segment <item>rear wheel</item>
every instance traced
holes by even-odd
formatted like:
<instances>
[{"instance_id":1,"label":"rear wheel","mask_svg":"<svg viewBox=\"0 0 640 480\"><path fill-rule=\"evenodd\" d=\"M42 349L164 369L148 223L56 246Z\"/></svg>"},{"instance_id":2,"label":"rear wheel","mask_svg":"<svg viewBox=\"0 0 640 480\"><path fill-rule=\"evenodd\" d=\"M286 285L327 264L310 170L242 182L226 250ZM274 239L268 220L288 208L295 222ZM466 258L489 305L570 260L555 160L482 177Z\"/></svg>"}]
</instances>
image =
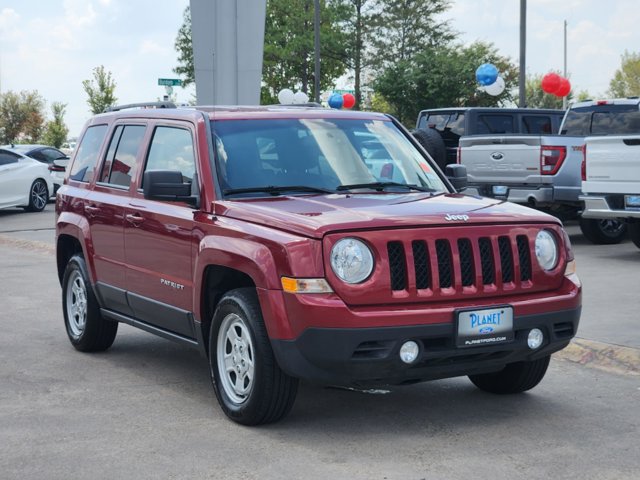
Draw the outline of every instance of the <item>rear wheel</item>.
<instances>
[{"instance_id":1,"label":"rear wheel","mask_svg":"<svg viewBox=\"0 0 640 480\"><path fill-rule=\"evenodd\" d=\"M447 163L447 153L445 144L439 132L431 128L425 129L416 129L411 133L421 146L426 150L442 171L444 171Z\"/></svg>"},{"instance_id":2,"label":"rear wheel","mask_svg":"<svg viewBox=\"0 0 640 480\"><path fill-rule=\"evenodd\" d=\"M619 220L613 219L600 219L580 218L579 224L583 235L590 241L595 244L618 244L623 240L626 234L627 228L625 223Z\"/></svg>"},{"instance_id":3,"label":"rear wheel","mask_svg":"<svg viewBox=\"0 0 640 480\"><path fill-rule=\"evenodd\" d=\"M87 352L104 351L112 345L117 333L118 323L103 318L96 298L90 283L85 261L82 255L75 255L69 261L66 267L62 284L63 314L67 333L70 341L77 350Z\"/></svg>"},{"instance_id":4,"label":"rear wheel","mask_svg":"<svg viewBox=\"0 0 640 480\"><path fill-rule=\"evenodd\" d=\"M640 248L640 221L636 221L628 225L628 229L629 235L634 244L639 248Z\"/></svg>"},{"instance_id":5,"label":"rear wheel","mask_svg":"<svg viewBox=\"0 0 640 480\"><path fill-rule=\"evenodd\" d=\"M44 210L49 198L49 194L48 187L45 181L41 179L36 179L31 186L29 193L29 203L25 210L32 212L39 212Z\"/></svg>"},{"instance_id":6,"label":"rear wheel","mask_svg":"<svg viewBox=\"0 0 640 480\"><path fill-rule=\"evenodd\" d=\"M284 417L292 408L297 392L298 380L287 375L280 369L274 357L270 342L266 332L257 296L255 290L250 288L232 290L224 296L219 303L213 318L209 341L209 358L212 381L216 396L222 409L229 418L239 423L247 425L256 425L274 422Z\"/></svg>"},{"instance_id":7,"label":"rear wheel","mask_svg":"<svg viewBox=\"0 0 640 480\"><path fill-rule=\"evenodd\" d=\"M550 360L550 355L537 360L520 362L509 364L501 371L487 374L474 375L470 375L469 378L479 389L492 393L499 394L509 394L520 393L531 389L537 385L543 378L547 370Z\"/></svg>"}]
</instances>

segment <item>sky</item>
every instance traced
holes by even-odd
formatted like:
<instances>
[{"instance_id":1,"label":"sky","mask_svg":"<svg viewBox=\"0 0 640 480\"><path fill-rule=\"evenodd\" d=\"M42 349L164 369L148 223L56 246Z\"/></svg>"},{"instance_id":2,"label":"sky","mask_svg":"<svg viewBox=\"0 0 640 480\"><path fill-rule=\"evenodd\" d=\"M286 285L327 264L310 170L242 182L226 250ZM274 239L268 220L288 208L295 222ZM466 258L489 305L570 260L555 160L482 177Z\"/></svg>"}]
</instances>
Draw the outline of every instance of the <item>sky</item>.
<instances>
[{"instance_id":1,"label":"sky","mask_svg":"<svg viewBox=\"0 0 640 480\"><path fill-rule=\"evenodd\" d=\"M187 0L0 0L0 93L7 91L36 90L46 99L49 113L51 101L67 103L65 119L72 137L77 136L90 114L81 80L92 79L92 69L102 64L111 73L116 83L115 94L119 103L154 101L164 96L164 88L157 85L158 78L178 78L171 70L178 64L174 44ZM625 51L640 51L640 11L635 0L611 0L606 3L599 0L527 0L527 73L539 74L563 69L563 21L567 20L568 74L575 93L585 89L596 98L604 95ZM501 55L509 56L517 65L519 54L519 0L452 0L451 8L444 16L459 35L458 41L466 44L479 40L493 43ZM176 88L177 102L189 102L195 96L195 88Z\"/></svg>"}]
</instances>

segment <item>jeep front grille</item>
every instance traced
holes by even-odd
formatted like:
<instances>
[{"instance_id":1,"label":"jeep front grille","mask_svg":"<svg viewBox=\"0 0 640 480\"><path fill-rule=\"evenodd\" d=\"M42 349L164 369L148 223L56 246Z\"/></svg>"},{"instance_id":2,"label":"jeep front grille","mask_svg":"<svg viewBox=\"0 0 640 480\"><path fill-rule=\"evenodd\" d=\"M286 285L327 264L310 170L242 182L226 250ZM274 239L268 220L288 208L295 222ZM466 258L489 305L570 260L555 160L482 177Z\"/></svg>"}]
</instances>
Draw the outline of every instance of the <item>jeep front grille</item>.
<instances>
[{"instance_id":1,"label":"jeep front grille","mask_svg":"<svg viewBox=\"0 0 640 480\"><path fill-rule=\"evenodd\" d=\"M532 281L532 272L530 243L526 235L508 236L503 235L495 237L482 237L475 239L470 238L424 240L415 240L411 242L411 255L406 255L404 242L391 241L386 244L389 262L390 283L392 292L409 289L407 271L411 268L415 273L415 288L419 290L454 289L468 287L490 286L496 284L496 279L500 279L501 285ZM435 262L431 262L429 253L435 252ZM494 252L497 253L499 268L496 268ZM407 264L409 257L412 261L412 265ZM479 275L475 272L478 265ZM459 268L454 265L457 261Z\"/></svg>"}]
</instances>

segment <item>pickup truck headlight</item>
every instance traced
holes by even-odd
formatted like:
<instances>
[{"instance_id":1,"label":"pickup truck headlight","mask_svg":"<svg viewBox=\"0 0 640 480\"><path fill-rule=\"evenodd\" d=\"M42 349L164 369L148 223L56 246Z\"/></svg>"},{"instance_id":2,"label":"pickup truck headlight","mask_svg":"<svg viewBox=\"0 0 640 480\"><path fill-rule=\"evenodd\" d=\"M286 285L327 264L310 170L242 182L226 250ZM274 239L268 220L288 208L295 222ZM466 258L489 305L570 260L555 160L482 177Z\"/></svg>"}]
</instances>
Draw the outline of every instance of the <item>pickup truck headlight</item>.
<instances>
[{"instance_id":1,"label":"pickup truck headlight","mask_svg":"<svg viewBox=\"0 0 640 480\"><path fill-rule=\"evenodd\" d=\"M548 271L552 270L557 266L558 258L558 249L555 237L552 233L546 230L542 230L536 235L535 246L535 252L538 263L544 270Z\"/></svg>"},{"instance_id":2,"label":"pickup truck headlight","mask_svg":"<svg viewBox=\"0 0 640 480\"><path fill-rule=\"evenodd\" d=\"M361 240L354 238L343 238L334 244L331 250L330 261L333 272L343 281L350 284L355 284L360 283L367 279L373 270L373 256L371 251L367 245Z\"/></svg>"}]
</instances>

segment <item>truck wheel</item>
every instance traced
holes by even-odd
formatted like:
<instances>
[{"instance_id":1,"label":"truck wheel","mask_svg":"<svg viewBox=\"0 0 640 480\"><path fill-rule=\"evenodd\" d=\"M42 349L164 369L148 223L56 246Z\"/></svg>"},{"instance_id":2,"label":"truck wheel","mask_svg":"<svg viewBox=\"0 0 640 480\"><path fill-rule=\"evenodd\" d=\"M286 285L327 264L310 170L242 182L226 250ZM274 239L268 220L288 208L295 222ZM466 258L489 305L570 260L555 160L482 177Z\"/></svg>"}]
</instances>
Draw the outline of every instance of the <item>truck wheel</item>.
<instances>
[{"instance_id":1,"label":"truck wheel","mask_svg":"<svg viewBox=\"0 0 640 480\"><path fill-rule=\"evenodd\" d=\"M621 221L613 219L600 219L580 218L579 224L583 235L590 241L595 244L619 244L625 237L627 228L625 223Z\"/></svg>"},{"instance_id":2,"label":"truck wheel","mask_svg":"<svg viewBox=\"0 0 640 480\"><path fill-rule=\"evenodd\" d=\"M220 301L214 314L209 339L209 359L211 376L215 394L222 409L229 418L243 425L256 425L274 422L284 417L292 408L297 392L298 380L287 375L280 369L274 357L270 342L265 328L256 292L249 287L229 291Z\"/></svg>"},{"instance_id":3,"label":"truck wheel","mask_svg":"<svg viewBox=\"0 0 640 480\"><path fill-rule=\"evenodd\" d=\"M426 129L417 129L412 131L412 135L429 154L442 171L444 171L447 164L447 153L445 144L441 136L436 129L428 128Z\"/></svg>"},{"instance_id":4,"label":"truck wheel","mask_svg":"<svg viewBox=\"0 0 640 480\"><path fill-rule=\"evenodd\" d=\"M631 239L636 246L636 247L640 248L640 222L636 221L628 225L628 229L629 235Z\"/></svg>"},{"instance_id":5,"label":"truck wheel","mask_svg":"<svg viewBox=\"0 0 640 480\"><path fill-rule=\"evenodd\" d=\"M512 363L507 365L503 370L494 373L474 375L470 375L469 379L481 390L497 394L509 394L520 393L532 389L543 379L550 361L550 355L537 360Z\"/></svg>"},{"instance_id":6,"label":"truck wheel","mask_svg":"<svg viewBox=\"0 0 640 480\"><path fill-rule=\"evenodd\" d=\"M63 313L67 334L73 346L79 351L88 352L104 351L112 345L117 333L118 323L103 318L89 279L85 261L82 255L78 254L71 258L66 267L62 284L62 291Z\"/></svg>"}]
</instances>

